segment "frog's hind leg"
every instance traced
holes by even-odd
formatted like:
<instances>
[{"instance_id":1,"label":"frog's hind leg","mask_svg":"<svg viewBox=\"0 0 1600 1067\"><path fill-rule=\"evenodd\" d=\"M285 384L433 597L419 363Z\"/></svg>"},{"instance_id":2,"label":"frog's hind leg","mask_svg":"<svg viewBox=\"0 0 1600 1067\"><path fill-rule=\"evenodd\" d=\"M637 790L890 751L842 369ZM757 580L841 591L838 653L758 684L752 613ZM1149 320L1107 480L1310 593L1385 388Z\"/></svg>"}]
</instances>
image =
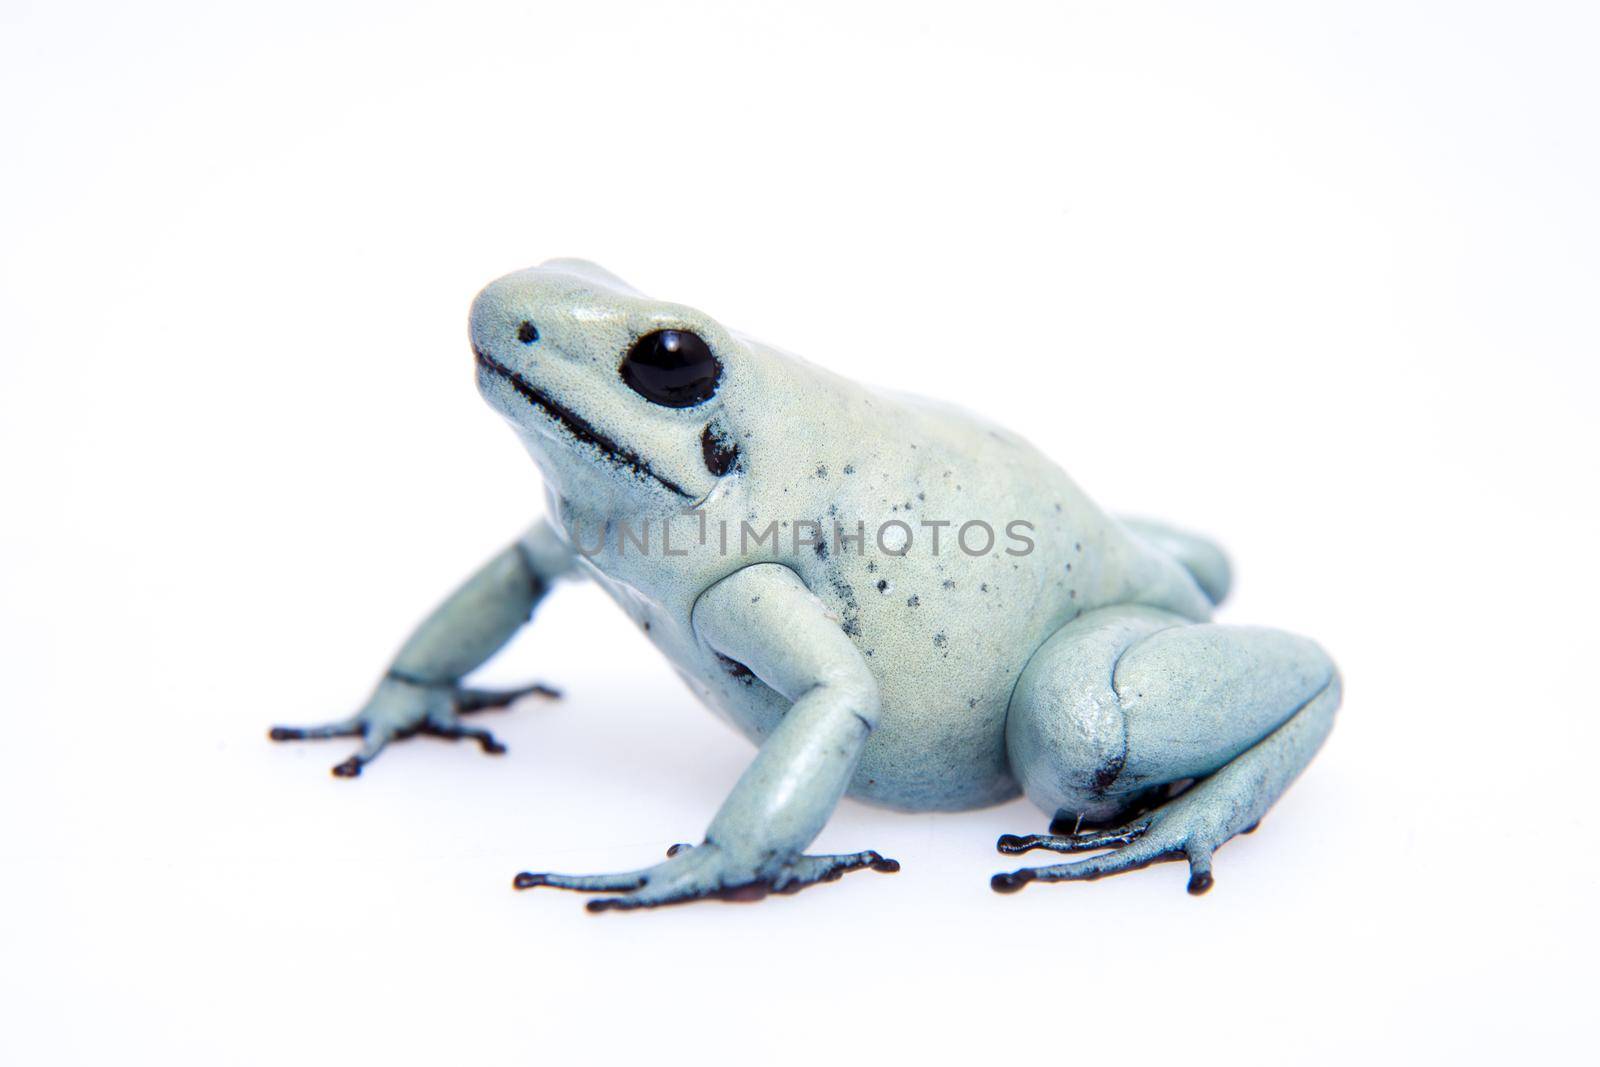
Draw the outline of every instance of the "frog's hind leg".
<instances>
[{"instance_id":1,"label":"frog's hind leg","mask_svg":"<svg viewBox=\"0 0 1600 1067\"><path fill-rule=\"evenodd\" d=\"M1113 822L1110 827L1053 835L1002 836L997 847L1008 854L1039 848L1062 852L1112 851L1080 861L994 876L994 889L1011 892L1032 881L1088 880L1173 859L1189 860L1191 893L1202 893L1212 884L1211 856L1224 842L1255 825L1310 760L1329 732L1341 694L1337 669L1320 647L1306 639L1271 629L1200 624L1146 607L1115 607L1086 614L1054 634L1031 659L1013 694L1007 721L1007 748L1013 770L1031 800L1057 817L1052 830ZM1174 797L1168 791L1189 779L1195 784Z\"/></svg>"},{"instance_id":2,"label":"frog's hind leg","mask_svg":"<svg viewBox=\"0 0 1600 1067\"><path fill-rule=\"evenodd\" d=\"M1121 524L1142 540L1176 559L1192 576L1213 605L1221 605L1231 588L1231 569L1227 556L1217 544L1200 536L1157 521L1139 518L1121 517Z\"/></svg>"}]
</instances>

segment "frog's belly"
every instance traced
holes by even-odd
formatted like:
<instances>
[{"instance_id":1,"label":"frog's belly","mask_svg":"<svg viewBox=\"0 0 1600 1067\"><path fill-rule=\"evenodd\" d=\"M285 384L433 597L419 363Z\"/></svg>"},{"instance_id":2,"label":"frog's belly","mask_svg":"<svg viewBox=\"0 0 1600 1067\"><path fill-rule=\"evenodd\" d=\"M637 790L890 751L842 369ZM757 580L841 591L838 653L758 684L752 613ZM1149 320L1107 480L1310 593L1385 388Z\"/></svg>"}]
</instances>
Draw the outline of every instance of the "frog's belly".
<instances>
[{"instance_id":1,"label":"frog's belly","mask_svg":"<svg viewBox=\"0 0 1600 1067\"><path fill-rule=\"evenodd\" d=\"M951 811L982 807L1008 800L1021 791L1009 772L1004 735L1006 712L1011 689L1009 685L1000 692L966 695L972 687L954 686L948 695L886 692L880 723L869 739L848 794L868 802L907 811Z\"/></svg>"},{"instance_id":2,"label":"frog's belly","mask_svg":"<svg viewBox=\"0 0 1600 1067\"><path fill-rule=\"evenodd\" d=\"M1034 647L1012 626L984 626L980 611L923 626L908 625L902 620L881 620L864 604L856 640L879 684L882 701L879 724L869 739L849 793L861 799L905 810L961 810L994 804L1015 796L1019 789L1009 773L1004 733L1010 695Z\"/></svg>"},{"instance_id":3,"label":"frog's belly","mask_svg":"<svg viewBox=\"0 0 1600 1067\"><path fill-rule=\"evenodd\" d=\"M847 794L863 801L906 811L952 811L988 806L1017 796L1019 789L1008 770L1004 736L1006 711L1016 674L994 659L985 668L956 657L947 670L899 670L894 653L888 649L867 659L879 681L882 703L878 725L869 737ZM705 703L758 746L771 733L791 705L750 673L724 664L696 664L695 672L679 672Z\"/></svg>"}]
</instances>

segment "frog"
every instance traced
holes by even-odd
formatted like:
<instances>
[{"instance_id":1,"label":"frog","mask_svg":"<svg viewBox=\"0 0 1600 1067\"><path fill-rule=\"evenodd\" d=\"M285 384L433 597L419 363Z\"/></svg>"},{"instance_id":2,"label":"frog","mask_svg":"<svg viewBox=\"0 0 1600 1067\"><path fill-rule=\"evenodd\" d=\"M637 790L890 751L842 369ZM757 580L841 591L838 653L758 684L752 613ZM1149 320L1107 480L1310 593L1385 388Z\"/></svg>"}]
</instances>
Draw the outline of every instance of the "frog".
<instances>
[{"instance_id":1,"label":"frog","mask_svg":"<svg viewBox=\"0 0 1600 1067\"><path fill-rule=\"evenodd\" d=\"M527 624L551 589L564 582L595 582L628 616L699 700L754 744L756 753L697 842L674 844L661 860L616 873L518 872L512 885L581 891L591 911L626 910L710 899L751 900L837 880L853 870L899 871L899 863L872 849L831 855L806 852L844 797L902 812L963 812L1026 796L1049 821L1044 831L999 836L998 852L1087 854L992 875L991 888L1009 894L1031 883L1088 881L1170 860L1187 861L1190 894L1211 889L1215 851L1255 827L1329 737L1343 688L1338 667L1317 642L1284 631L1212 621L1233 583L1229 559L1213 541L1172 524L1106 513L1055 463L1017 434L954 406L862 384L730 328L689 305L656 300L587 260L559 259L494 280L473 299L468 330L477 391L518 437L542 476L545 514L482 566L413 631L356 714L318 727L273 726L274 741L358 736L361 748L332 771L354 779L392 742L419 735L476 742L491 755L506 747L469 716L555 692L542 684L494 691L463 681Z\"/></svg>"}]
</instances>

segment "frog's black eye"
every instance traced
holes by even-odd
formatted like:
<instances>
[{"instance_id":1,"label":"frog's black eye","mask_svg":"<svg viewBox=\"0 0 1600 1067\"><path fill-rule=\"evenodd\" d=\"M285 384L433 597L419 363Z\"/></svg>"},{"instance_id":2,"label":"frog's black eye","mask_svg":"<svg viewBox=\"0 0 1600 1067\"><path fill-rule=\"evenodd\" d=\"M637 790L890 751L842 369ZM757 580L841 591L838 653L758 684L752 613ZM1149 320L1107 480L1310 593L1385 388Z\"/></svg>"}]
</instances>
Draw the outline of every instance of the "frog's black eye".
<instances>
[{"instance_id":1,"label":"frog's black eye","mask_svg":"<svg viewBox=\"0 0 1600 1067\"><path fill-rule=\"evenodd\" d=\"M701 403L715 394L722 366L701 338L690 331L667 329L645 334L630 347L620 367L621 377L629 387L653 403L674 408L685 408Z\"/></svg>"},{"instance_id":2,"label":"frog's black eye","mask_svg":"<svg viewBox=\"0 0 1600 1067\"><path fill-rule=\"evenodd\" d=\"M528 321L522 321L519 325L517 331L517 337L519 341L525 344L531 344L535 342L539 339L539 333L535 325Z\"/></svg>"}]
</instances>

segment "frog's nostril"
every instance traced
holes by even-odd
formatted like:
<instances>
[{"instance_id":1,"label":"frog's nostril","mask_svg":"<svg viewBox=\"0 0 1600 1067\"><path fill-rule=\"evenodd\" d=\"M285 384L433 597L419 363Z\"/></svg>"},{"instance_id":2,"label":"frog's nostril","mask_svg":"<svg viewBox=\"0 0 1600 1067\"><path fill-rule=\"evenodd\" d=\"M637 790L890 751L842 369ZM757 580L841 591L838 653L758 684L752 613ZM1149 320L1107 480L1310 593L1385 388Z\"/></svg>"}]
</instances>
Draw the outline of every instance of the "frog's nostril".
<instances>
[{"instance_id":1,"label":"frog's nostril","mask_svg":"<svg viewBox=\"0 0 1600 1067\"><path fill-rule=\"evenodd\" d=\"M535 342L539 339L539 333L535 325L528 321L522 321L519 325L517 331L517 337L519 341L525 344L531 344Z\"/></svg>"}]
</instances>

